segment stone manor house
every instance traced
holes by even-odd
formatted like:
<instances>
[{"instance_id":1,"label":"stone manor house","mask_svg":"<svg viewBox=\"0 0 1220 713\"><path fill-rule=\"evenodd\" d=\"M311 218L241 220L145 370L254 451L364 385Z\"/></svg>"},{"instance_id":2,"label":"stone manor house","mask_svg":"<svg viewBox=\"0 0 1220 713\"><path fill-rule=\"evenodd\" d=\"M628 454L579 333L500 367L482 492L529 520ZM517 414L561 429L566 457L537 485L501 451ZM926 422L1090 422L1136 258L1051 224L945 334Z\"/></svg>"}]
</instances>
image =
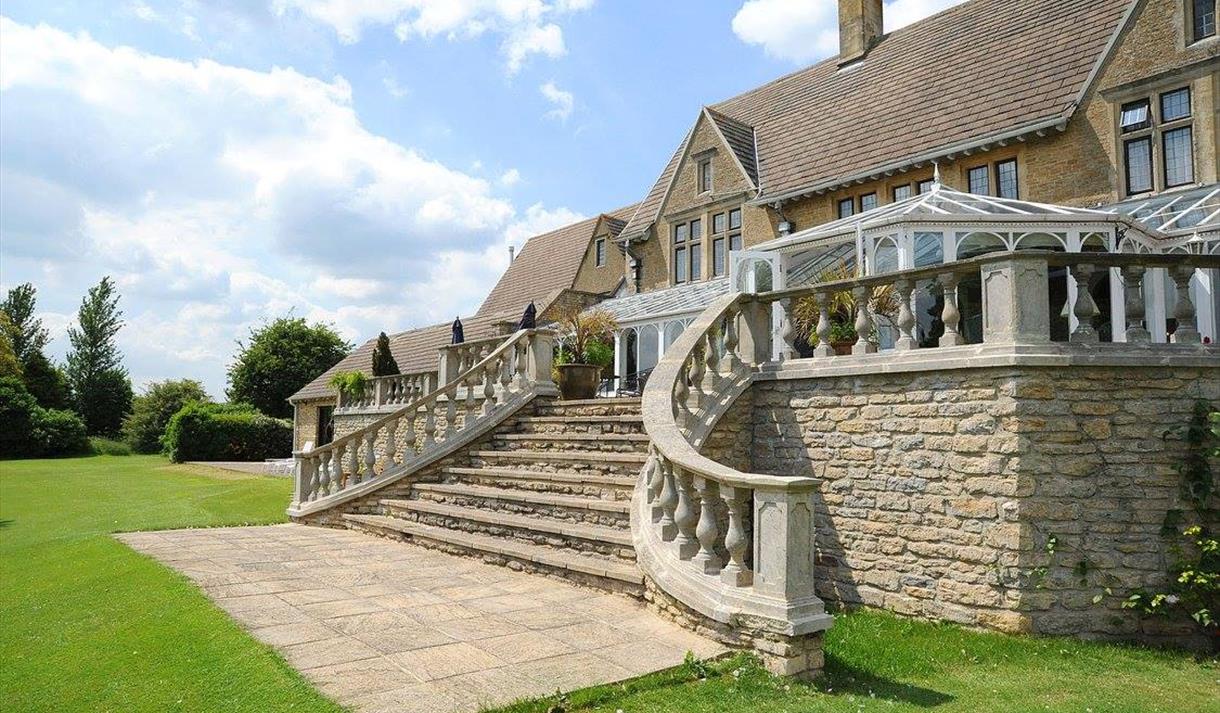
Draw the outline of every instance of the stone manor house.
<instances>
[{"instance_id":1,"label":"stone manor house","mask_svg":"<svg viewBox=\"0 0 1220 713\"><path fill-rule=\"evenodd\" d=\"M369 341L294 396L297 489L289 513L297 521L380 534L643 598L659 612L735 646L753 648L777 671L803 674L821 668L821 634L833 623L823 604L862 605L1011 632L1190 641L1190 622L1145 619L1120 604L1132 592L1164 585L1168 556L1162 526L1179 512L1187 522L1217 505L1184 499L1177 465L1189 455L1182 439L1164 435L1189 425L1198 401L1220 404L1220 157L1220 63L1215 0L972 0L885 35L882 0L839 0L840 55L699 110L639 202L529 239L465 328L465 342L451 345L448 323L391 336L401 375L376 378L364 398L340 400L327 384L335 371L371 369ZM572 307L609 310L619 323L602 399L560 401L551 376L557 312ZM538 307L538 329L516 328L528 303Z\"/></svg>"}]
</instances>

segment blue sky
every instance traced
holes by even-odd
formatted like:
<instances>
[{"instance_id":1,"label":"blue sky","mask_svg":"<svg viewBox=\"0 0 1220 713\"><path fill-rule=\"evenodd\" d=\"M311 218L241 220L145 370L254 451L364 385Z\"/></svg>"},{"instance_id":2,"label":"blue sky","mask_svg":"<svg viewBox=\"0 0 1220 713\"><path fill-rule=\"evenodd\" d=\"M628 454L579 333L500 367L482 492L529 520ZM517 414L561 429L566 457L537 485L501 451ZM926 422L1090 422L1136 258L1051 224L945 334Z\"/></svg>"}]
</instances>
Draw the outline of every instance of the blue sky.
<instances>
[{"instance_id":1,"label":"blue sky","mask_svg":"<svg viewBox=\"0 0 1220 713\"><path fill-rule=\"evenodd\" d=\"M30 280L39 288L40 312L54 339L50 351L60 359L66 347L64 332L86 287L108 274L119 282L128 324L119 338L135 385L163 378L196 377L220 398L236 341L261 322L289 313L332 324L351 341L471 313L507 264L507 249L530 235L641 199L703 103L716 102L836 52L836 3L831 0L196 0L77 2L0 2L0 289ZM896 0L886 4L887 29L900 26L961 0Z\"/></svg>"}]
</instances>

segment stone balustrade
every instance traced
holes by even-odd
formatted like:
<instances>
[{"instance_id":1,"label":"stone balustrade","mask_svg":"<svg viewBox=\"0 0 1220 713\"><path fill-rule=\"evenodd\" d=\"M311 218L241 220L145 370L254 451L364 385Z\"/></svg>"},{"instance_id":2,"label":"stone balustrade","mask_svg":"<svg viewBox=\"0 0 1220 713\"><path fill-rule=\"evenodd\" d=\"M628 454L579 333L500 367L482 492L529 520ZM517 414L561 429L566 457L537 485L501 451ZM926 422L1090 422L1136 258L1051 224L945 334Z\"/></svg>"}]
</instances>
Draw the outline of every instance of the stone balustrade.
<instances>
[{"instance_id":1,"label":"stone balustrade","mask_svg":"<svg viewBox=\"0 0 1220 713\"><path fill-rule=\"evenodd\" d=\"M296 486L289 516L298 517L322 510L361 495L408 474L470 443L535 394L555 394L551 373L554 333L543 330L522 330L509 337L438 388L424 394L404 389L392 397L410 401L369 425L321 447L294 453Z\"/></svg>"},{"instance_id":2,"label":"stone balustrade","mask_svg":"<svg viewBox=\"0 0 1220 713\"><path fill-rule=\"evenodd\" d=\"M1201 345L1189 283L1195 270L1220 268L1220 257L1191 255L1066 254L1029 251L997 254L937 266L759 294L731 294L714 301L665 353L643 393L643 414L651 448L633 499L632 526L638 560L663 603L715 631L725 640L754 646L773 670L789 674L813 671L821 667L820 636L832 623L814 589L814 478L742 472L712 460L701 452L715 425L757 378L789 362L843 364L844 375L866 365L873 371L917 357L921 345L932 348L939 368L946 368L942 354L962 353L961 366L984 354L976 342L996 349L1001 360L1028 348L1052 344L1050 271L1062 267L1071 278L1062 315L1071 312L1070 349L1147 355L1150 350L1217 352L1214 346ZM1167 344L1150 344L1144 307L1147 275L1163 270L1175 286L1174 330ZM1094 271L1111 271L1122 288L1111 298L1126 327L1115 342L1103 345L1093 322L1099 310L1087 286ZM853 297L856 338L848 356L832 360L830 312L834 295L848 291ZM917 284L936 292L941 333L933 342L916 338L913 294ZM817 308L813 359L799 360L793 305L810 297ZM962 332L960 298L964 284L972 284L981 305L981 326L972 344ZM878 354L876 301L882 291L892 291L895 311L890 322L897 333L891 345ZM772 330L776 303L785 317L780 329ZM777 332L784 342L776 348L771 339Z\"/></svg>"},{"instance_id":3,"label":"stone balustrade","mask_svg":"<svg viewBox=\"0 0 1220 713\"><path fill-rule=\"evenodd\" d=\"M364 394L356 397L339 392L336 408L336 413L340 414L388 409L393 409L419 399L433 392L437 385L437 374L432 372L401 374L372 378L369 383L369 387Z\"/></svg>"}]
</instances>

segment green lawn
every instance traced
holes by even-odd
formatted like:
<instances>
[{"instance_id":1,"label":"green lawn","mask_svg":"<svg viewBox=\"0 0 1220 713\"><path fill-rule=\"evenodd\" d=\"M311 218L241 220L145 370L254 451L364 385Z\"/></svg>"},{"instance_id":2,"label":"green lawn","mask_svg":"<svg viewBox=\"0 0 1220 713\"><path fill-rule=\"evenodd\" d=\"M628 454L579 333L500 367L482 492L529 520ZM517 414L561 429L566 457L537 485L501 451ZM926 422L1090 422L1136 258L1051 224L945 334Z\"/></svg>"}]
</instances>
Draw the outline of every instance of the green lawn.
<instances>
[{"instance_id":1,"label":"green lawn","mask_svg":"<svg viewBox=\"0 0 1220 713\"><path fill-rule=\"evenodd\" d=\"M915 622L872 610L840 616L828 634L826 675L812 684L771 677L755 658L742 654L726 661L690 665L625 683L576 692L559 702L565 711L644 713L799 713L883 711L896 713L910 711L1013 713L1048 711L1088 713L1184 713L1220 711L1220 665L1214 660L1201 663L1184 654L1060 639L1034 639L966 631L954 626ZM501 708L494 713L543 713L558 702L553 698Z\"/></svg>"},{"instance_id":2,"label":"green lawn","mask_svg":"<svg viewBox=\"0 0 1220 713\"><path fill-rule=\"evenodd\" d=\"M0 709L18 711L338 711L270 650L249 637L185 579L108 537L114 531L282 522L290 481L170 465L155 457L98 457L80 459L0 462ZM574 693L562 706L567 710L636 713L789 713L932 710L937 711L1220 712L1220 668L1215 661L1201 663L1181 654L1062 640L1017 638L909 621L873 611L841 616L827 638L827 675L812 685L770 677L747 655L705 666L689 666L631 682ZM544 700L503 709L505 713L545 712L556 702Z\"/></svg>"},{"instance_id":3,"label":"green lawn","mask_svg":"<svg viewBox=\"0 0 1220 713\"><path fill-rule=\"evenodd\" d=\"M339 711L267 647L252 639L185 578L128 548L108 535L119 531L282 522L292 486L288 479L237 475L214 470L170 465L161 457L100 457L74 459L0 462L0 708L12 711L251 711Z\"/></svg>"}]
</instances>

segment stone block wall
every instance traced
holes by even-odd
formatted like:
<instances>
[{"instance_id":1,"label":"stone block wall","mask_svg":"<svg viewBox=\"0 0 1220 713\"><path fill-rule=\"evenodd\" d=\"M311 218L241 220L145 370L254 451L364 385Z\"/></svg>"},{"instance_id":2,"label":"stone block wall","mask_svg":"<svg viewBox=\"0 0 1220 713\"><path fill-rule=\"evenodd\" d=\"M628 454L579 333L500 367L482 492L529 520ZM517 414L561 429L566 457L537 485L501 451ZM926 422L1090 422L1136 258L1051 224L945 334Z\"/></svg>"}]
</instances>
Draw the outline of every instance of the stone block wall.
<instances>
[{"instance_id":1,"label":"stone block wall","mask_svg":"<svg viewBox=\"0 0 1220 713\"><path fill-rule=\"evenodd\" d=\"M818 595L829 601L880 607L905 614L1006 631L1126 638L1154 638L1186 631L1141 619L1118 605L1133 589L1163 585L1167 565L1166 544L1160 533L1168 509L1184 508L1176 466L1187 454L1182 440L1164 433L1187 424L1196 398L1220 404L1220 368L1140 367L1015 367L762 381L751 388L747 427L741 411L729 413L709 439L705 452L723 462L758 472L816 477L822 481L816 498ZM741 436L748 426L752 443Z\"/></svg>"}]
</instances>

